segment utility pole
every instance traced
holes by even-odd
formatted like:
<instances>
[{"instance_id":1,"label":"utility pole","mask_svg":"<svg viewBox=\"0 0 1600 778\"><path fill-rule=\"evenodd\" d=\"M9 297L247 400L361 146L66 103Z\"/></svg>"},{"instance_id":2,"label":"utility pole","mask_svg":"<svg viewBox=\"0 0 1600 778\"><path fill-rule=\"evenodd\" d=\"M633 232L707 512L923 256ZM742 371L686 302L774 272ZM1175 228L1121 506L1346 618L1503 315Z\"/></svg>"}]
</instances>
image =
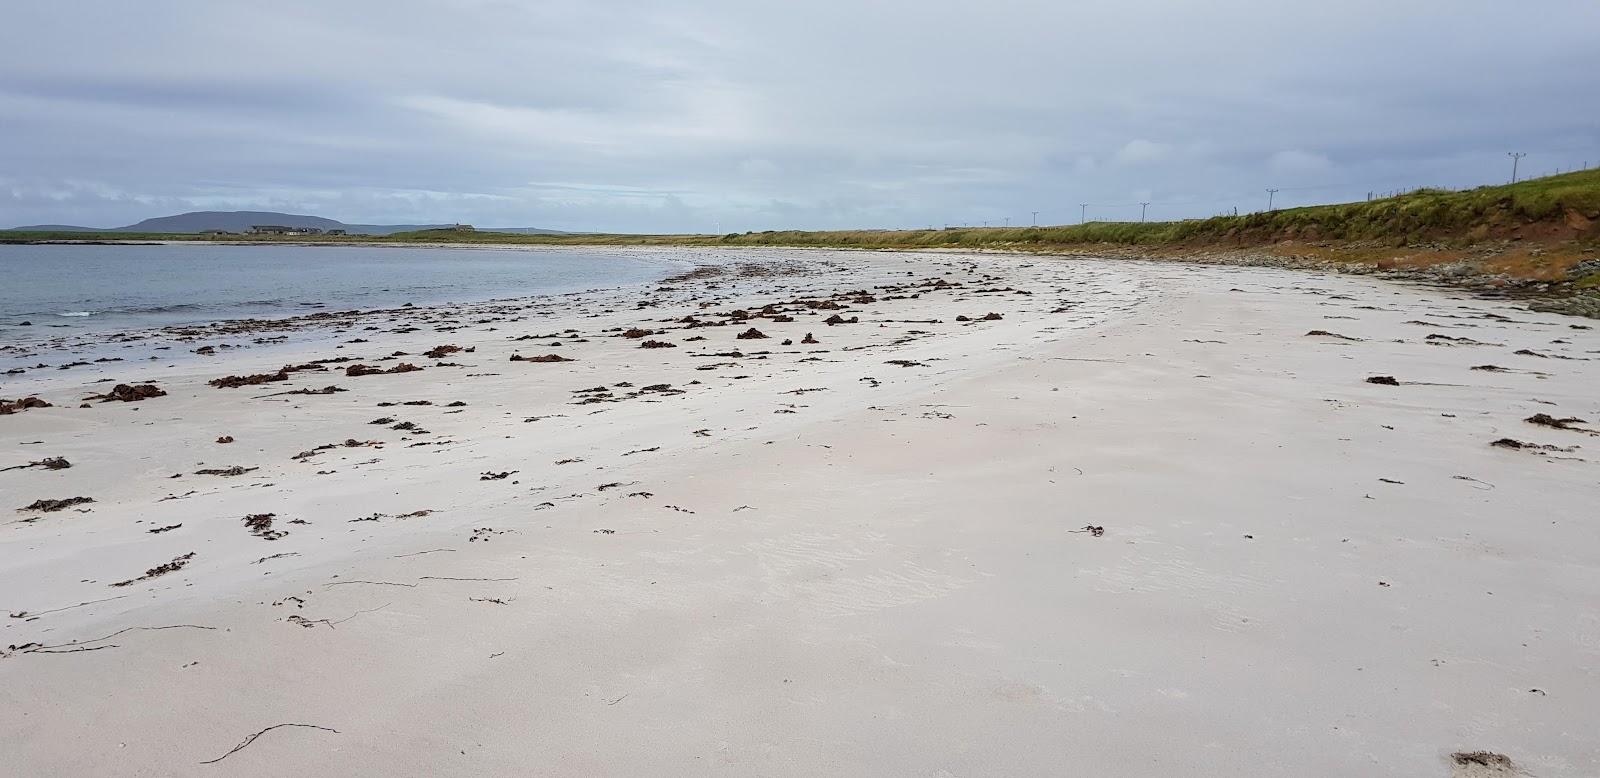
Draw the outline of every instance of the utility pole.
<instances>
[{"instance_id":1,"label":"utility pole","mask_svg":"<svg viewBox=\"0 0 1600 778\"><path fill-rule=\"evenodd\" d=\"M1032 211L1032 226L1037 227L1037 221L1038 211Z\"/></svg>"},{"instance_id":2,"label":"utility pole","mask_svg":"<svg viewBox=\"0 0 1600 778\"><path fill-rule=\"evenodd\" d=\"M1087 203L1080 203L1080 224L1086 223L1086 213Z\"/></svg>"},{"instance_id":3,"label":"utility pole","mask_svg":"<svg viewBox=\"0 0 1600 778\"><path fill-rule=\"evenodd\" d=\"M1273 188L1269 188L1266 190L1269 194L1269 201L1268 212L1273 212L1273 202L1275 194L1281 189Z\"/></svg>"},{"instance_id":4,"label":"utility pole","mask_svg":"<svg viewBox=\"0 0 1600 778\"><path fill-rule=\"evenodd\" d=\"M1507 155L1513 159L1513 171L1510 183L1515 184L1518 179L1518 164L1521 158L1522 158L1528 155L1526 153L1518 152L1508 152Z\"/></svg>"},{"instance_id":5,"label":"utility pole","mask_svg":"<svg viewBox=\"0 0 1600 778\"><path fill-rule=\"evenodd\" d=\"M1149 202L1141 202L1141 217L1140 222L1142 223L1146 221L1146 213Z\"/></svg>"},{"instance_id":6,"label":"utility pole","mask_svg":"<svg viewBox=\"0 0 1600 778\"><path fill-rule=\"evenodd\" d=\"M1010 217L1005 217L1004 222L1006 228L1009 228L1010 222Z\"/></svg>"}]
</instances>

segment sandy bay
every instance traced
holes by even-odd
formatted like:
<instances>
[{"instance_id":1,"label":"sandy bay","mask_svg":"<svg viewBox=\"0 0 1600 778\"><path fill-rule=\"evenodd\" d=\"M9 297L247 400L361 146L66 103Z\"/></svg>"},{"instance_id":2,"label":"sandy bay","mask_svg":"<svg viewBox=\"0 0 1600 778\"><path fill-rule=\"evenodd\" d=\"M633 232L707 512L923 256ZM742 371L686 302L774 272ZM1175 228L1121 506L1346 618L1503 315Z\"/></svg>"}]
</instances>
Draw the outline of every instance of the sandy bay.
<instances>
[{"instance_id":1,"label":"sandy bay","mask_svg":"<svg viewBox=\"0 0 1600 778\"><path fill-rule=\"evenodd\" d=\"M60 372L25 387L53 405L0 417L5 467L62 456L73 466L0 471L0 605L5 608L0 698L8 768L27 775L536 774L724 774L1449 775L1452 752L1502 752L1541 777L1600 772L1600 540L1591 517L1600 501L1600 338L1589 321L1378 279L1270 269L989 255L752 250L681 252L708 271L650 286L383 312L295 330L289 343L102 368L107 384ZM214 389L208 381L349 356L260 385ZM117 383L153 383L167 394L136 402L79 402ZM78 495L95 500L48 513L14 508ZM249 339L237 333L179 341L174 351ZM347 376L354 363L417 372ZM347 390L322 396L276 393L329 386ZM571 362L511 361L553 353Z\"/></svg>"}]
</instances>

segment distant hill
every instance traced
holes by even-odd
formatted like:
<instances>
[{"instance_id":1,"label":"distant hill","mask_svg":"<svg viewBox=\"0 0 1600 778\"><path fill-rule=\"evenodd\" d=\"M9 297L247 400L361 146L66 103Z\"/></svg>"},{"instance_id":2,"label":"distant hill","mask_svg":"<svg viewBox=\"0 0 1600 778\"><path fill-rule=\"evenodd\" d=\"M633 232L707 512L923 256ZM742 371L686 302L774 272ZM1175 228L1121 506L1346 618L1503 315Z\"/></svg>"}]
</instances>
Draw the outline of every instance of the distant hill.
<instances>
[{"instance_id":1,"label":"distant hill","mask_svg":"<svg viewBox=\"0 0 1600 778\"><path fill-rule=\"evenodd\" d=\"M376 225L348 224L322 217L274 212L242 211L199 211L163 217L150 218L128 226L109 228L96 228L65 225L36 225L12 228L16 231L41 232L117 232L191 234L212 231L222 231L238 233L248 232L253 226L267 225L328 230L344 230L351 234L381 235L454 226L447 224L396 225ZM523 234L565 234L558 231L535 228L498 228L494 231L512 232Z\"/></svg>"},{"instance_id":2,"label":"distant hill","mask_svg":"<svg viewBox=\"0 0 1600 778\"><path fill-rule=\"evenodd\" d=\"M483 232L516 234L535 235L571 235L576 233L539 228L525 227L490 227L486 228L478 228L478 230Z\"/></svg>"},{"instance_id":3,"label":"distant hill","mask_svg":"<svg viewBox=\"0 0 1600 778\"><path fill-rule=\"evenodd\" d=\"M148 219L129 226L118 228L114 231L157 233L195 233L216 230L235 232L244 232L257 225L275 225L291 227L309 227L323 230L348 228L338 221L321 217L270 212L240 211L235 212L201 211Z\"/></svg>"},{"instance_id":4,"label":"distant hill","mask_svg":"<svg viewBox=\"0 0 1600 778\"><path fill-rule=\"evenodd\" d=\"M41 232L95 232L99 231L94 228L66 225L30 225L13 228L16 231Z\"/></svg>"}]
</instances>

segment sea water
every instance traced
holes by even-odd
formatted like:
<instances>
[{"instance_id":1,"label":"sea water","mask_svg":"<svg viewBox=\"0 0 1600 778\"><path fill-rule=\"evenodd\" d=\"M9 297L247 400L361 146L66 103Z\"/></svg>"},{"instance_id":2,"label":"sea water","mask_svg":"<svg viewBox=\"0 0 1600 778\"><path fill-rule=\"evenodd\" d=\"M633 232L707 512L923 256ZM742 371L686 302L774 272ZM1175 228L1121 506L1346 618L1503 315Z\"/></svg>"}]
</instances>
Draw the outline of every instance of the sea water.
<instances>
[{"instance_id":1,"label":"sea water","mask_svg":"<svg viewBox=\"0 0 1600 778\"><path fill-rule=\"evenodd\" d=\"M637 251L547 248L536 249L174 244L150 245L0 245L0 344L95 332L107 332L243 318L273 318L336 310L383 308L560 293L652 282L683 268L681 264Z\"/></svg>"}]
</instances>

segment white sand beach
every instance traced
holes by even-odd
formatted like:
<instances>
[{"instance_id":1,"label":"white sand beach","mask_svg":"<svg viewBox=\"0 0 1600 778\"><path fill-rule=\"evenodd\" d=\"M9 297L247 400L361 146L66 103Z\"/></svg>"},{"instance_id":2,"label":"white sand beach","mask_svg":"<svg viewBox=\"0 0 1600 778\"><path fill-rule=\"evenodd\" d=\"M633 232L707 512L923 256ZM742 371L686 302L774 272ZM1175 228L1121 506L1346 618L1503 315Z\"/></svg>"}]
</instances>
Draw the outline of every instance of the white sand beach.
<instances>
[{"instance_id":1,"label":"white sand beach","mask_svg":"<svg viewBox=\"0 0 1600 778\"><path fill-rule=\"evenodd\" d=\"M648 287L380 314L342 322L338 336L107 367L103 384L71 371L7 385L0 398L32 393L53 405L0 416L0 468L63 456L71 467L0 470L0 654L0 773L22 776L541 775L764 775L1401 776L1600 775L1600 333L1593 322L1381 279L1269 269L988 255L775 251L679 252L710 271ZM214 389L207 381L344 357L261 385ZM136 402L80 402L121 382L166 391ZM1507 756L1515 769L1451 758L1478 751ZM174 352L251 338L235 334L183 342ZM94 500L47 512L22 507L74 496ZM348 377L355 363L417 372Z\"/></svg>"}]
</instances>

